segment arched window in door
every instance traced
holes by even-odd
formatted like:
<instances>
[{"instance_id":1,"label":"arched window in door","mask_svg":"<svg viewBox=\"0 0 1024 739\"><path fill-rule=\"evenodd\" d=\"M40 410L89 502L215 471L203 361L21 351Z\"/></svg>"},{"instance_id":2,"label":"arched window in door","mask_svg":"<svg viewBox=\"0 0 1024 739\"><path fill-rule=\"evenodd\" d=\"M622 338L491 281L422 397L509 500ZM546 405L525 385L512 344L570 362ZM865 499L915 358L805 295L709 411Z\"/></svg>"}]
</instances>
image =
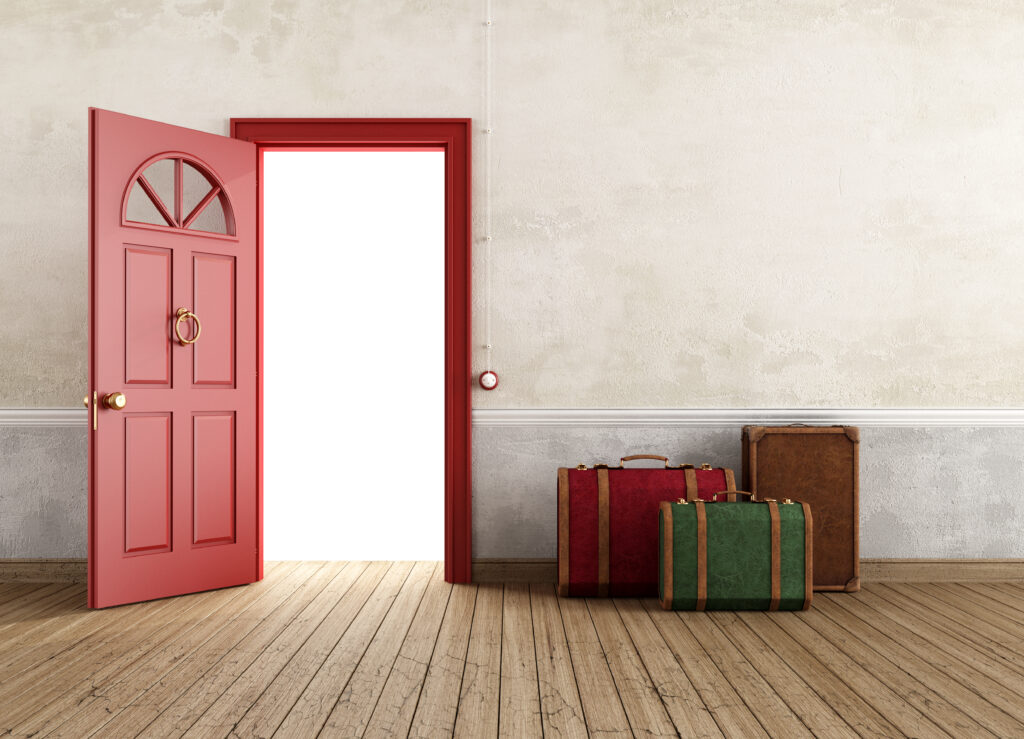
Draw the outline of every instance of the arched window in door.
<instances>
[{"instance_id":1,"label":"arched window in door","mask_svg":"<svg viewBox=\"0 0 1024 739\"><path fill-rule=\"evenodd\" d=\"M135 172L126 191L122 212L122 225L231 236L235 236L235 223L230 201L222 183L209 167L193 157L179 153L163 153L144 162Z\"/></svg>"}]
</instances>

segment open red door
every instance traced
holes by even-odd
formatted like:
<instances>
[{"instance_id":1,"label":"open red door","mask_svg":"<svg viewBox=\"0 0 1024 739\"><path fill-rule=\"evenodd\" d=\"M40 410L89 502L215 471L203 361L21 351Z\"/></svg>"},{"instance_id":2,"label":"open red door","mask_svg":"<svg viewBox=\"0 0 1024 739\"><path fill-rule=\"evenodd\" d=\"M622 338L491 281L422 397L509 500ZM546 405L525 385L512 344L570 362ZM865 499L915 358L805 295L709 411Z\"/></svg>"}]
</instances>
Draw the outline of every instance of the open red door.
<instances>
[{"instance_id":1,"label":"open red door","mask_svg":"<svg viewBox=\"0 0 1024 739\"><path fill-rule=\"evenodd\" d=\"M89 607L103 607L252 582L262 576L258 473L256 147L250 143L96 109L90 109L90 349Z\"/></svg>"}]
</instances>

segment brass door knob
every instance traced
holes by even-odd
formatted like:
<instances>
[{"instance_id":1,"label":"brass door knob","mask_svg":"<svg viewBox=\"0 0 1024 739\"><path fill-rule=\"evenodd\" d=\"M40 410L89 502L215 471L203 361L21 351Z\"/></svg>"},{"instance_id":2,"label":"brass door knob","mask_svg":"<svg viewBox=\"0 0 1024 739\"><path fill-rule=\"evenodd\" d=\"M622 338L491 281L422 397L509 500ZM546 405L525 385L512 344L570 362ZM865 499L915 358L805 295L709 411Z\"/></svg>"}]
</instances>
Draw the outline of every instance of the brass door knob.
<instances>
[{"instance_id":1,"label":"brass door knob","mask_svg":"<svg viewBox=\"0 0 1024 739\"><path fill-rule=\"evenodd\" d=\"M83 404L85 408L89 408L89 399L88 395L87 395L83 397Z\"/></svg>"},{"instance_id":2,"label":"brass door knob","mask_svg":"<svg viewBox=\"0 0 1024 739\"><path fill-rule=\"evenodd\" d=\"M104 406L112 410L122 410L126 407L127 401L126 396L120 392L113 392L115 393L106 394L103 398L103 402Z\"/></svg>"}]
</instances>

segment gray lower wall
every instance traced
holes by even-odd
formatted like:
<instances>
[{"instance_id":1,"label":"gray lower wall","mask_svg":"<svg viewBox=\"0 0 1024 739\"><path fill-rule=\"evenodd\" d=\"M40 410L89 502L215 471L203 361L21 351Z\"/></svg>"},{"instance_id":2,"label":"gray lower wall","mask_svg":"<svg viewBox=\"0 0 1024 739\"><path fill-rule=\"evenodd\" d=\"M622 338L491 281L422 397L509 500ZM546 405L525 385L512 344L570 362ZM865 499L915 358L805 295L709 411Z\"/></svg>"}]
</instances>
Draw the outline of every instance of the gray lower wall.
<instances>
[{"instance_id":1,"label":"gray lower wall","mask_svg":"<svg viewBox=\"0 0 1024 739\"><path fill-rule=\"evenodd\" d=\"M64 426L5 426L0 423L0 558L64 558L85 557L87 552L87 430L84 424Z\"/></svg>"},{"instance_id":2,"label":"gray lower wall","mask_svg":"<svg viewBox=\"0 0 1024 739\"><path fill-rule=\"evenodd\" d=\"M861 427L861 555L870 558L1024 558L1024 476L1024 427ZM739 427L657 427L485 426L474 427L474 556L480 558L548 558L556 555L555 468L581 462L612 461L627 453L651 452L698 464L706 461L740 470ZM84 557L86 553L87 487L87 432L83 424L64 426L0 426L0 558Z\"/></svg>"},{"instance_id":3,"label":"gray lower wall","mask_svg":"<svg viewBox=\"0 0 1024 739\"><path fill-rule=\"evenodd\" d=\"M970 427L867 427L861 429L861 556L867 558L1024 558L1024 456L1024 428ZM711 463L740 471L740 428L651 427L619 428L550 426L486 426L474 428L473 548L475 558L546 558L556 556L556 467L587 463L617 461L620 456L636 453L659 453L675 462Z\"/></svg>"}]
</instances>

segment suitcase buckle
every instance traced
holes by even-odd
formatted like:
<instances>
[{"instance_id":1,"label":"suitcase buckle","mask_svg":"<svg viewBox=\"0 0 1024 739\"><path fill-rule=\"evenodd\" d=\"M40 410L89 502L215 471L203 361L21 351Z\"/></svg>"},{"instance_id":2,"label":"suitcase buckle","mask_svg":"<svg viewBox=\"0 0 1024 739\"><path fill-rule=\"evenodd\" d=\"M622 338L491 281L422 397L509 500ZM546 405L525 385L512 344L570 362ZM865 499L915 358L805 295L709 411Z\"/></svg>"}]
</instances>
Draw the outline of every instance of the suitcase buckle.
<instances>
[{"instance_id":1,"label":"suitcase buckle","mask_svg":"<svg viewBox=\"0 0 1024 739\"><path fill-rule=\"evenodd\" d=\"M700 469L704 471L707 471L712 469L711 465L708 463L702 463Z\"/></svg>"},{"instance_id":2,"label":"suitcase buckle","mask_svg":"<svg viewBox=\"0 0 1024 739\"><path fill-rule=\"evenodd\" d=\"M684 498L680 498L676 500L677 504L687 504L690 502L686 499Z\"/></svg>"},{"instance_id":3,"label":"suitcase buckle","mask_svg":"<svg viewBox=\"0 0 1024 739\"><path fill-rule=\"evenodd\" d=\"M575 469L578 470L587 470L587 465L585 464L578 464Z\"/></svg>"}]
</instances>

